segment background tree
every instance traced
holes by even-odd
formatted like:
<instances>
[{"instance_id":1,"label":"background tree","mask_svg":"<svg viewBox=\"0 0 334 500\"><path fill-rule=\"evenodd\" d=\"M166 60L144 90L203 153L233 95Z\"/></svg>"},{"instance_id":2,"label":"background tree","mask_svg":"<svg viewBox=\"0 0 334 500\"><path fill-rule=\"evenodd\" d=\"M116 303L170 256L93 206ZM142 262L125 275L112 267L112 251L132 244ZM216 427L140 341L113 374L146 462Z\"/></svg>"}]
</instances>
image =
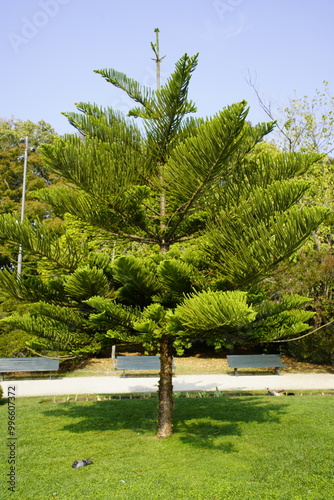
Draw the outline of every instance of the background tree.
<instances>
[{"instance_id":1,"label":"background tree","mask_svg":"<svg viewBox=\"0 0 334 500\"><path fill-rule=\"evenodd\" d=\"M56 134L51 125L43 121L36 123L12 118L10 119L0 119L0 174L2 182L0 184L0 196L1 202L0 213L11 213L17 215L21 214L21 208L23 177L23 162L25 145L21 140L29 137L29 162L27 174L25 216L31 220L36 218L53 220L48 206L44 203L32 198L32 193L56 181L56 177L46 170L39 148L43 144L52 144ZM0 267L14 265L17 257L17 246L13 247L0 241Z\"/></svg>"},{"instance_id":2,"label":"background tree","mask_svg":"<svg viewBox=\"0 0 334 500\"><path fill-rule=\"evenodd\" d=\"M29 120L25 121L13 117L11 118L0 118L0 145L2 150L10 149L20 144L20 139L28 136L32 143L37 147L42 144L52 143L56 133L52 126L43 120L35 123Z\"/></svg>"},{"instance_id":3,"label":"background tree","mask_svg":"<svg viewBox=\"0 0 334 500\"><path fill-rule=\"evenodd\" d=\"M7 119L1 118L0 123L0 198L1 202L0 213L5 214L10 213L19 217L21 210L23 175L23 165L25 144L21 142L21 138L29 137L28 164L26 191L25 217L32 222L35 218L46 219L49 225L59 226L60 221L45 203L31 197L36 190L57 182L56 177L45 169L44 161L40 153L39 147L45 143L52 143L56 134L51 126L42 120L37 123L30 121L24 121L13 118ZM25 342L32 337L22 332L14 333L2 323L0 327L0 352L2 356L9 356L23 350ZM0 239L0 269L6 267L12 269L16 268L18 252L18 243L12 243ZM8 300L4 297L0 297L0 317L6 316L9 312L18 309L22 312L26 308L16 305L13 300ZM36 272L32 270L36 265L36 260L32 254L28 258L31 262L30 272ZM24 272L29 272L26 264ZM23 255L27 263L27 255Z\"/></svg>"},{"instance_id":4,"label":"background tree","mask_svg":"<svg viewBox=\"0 0 334 500\"><path fill-rule=\"evenodd\" d=\"M166 83L156 90L141 87L137 82L112 69L96 71L110 83L126 92L139 105L128 114L144 123L140 126L109 108L103 109L93 104L78 103L79 113L65 114L82 137L71 135L56 139L53 145L43 147L49 170L64 178L69 187L42 190L38 197L58 211L66 211L84 223L98 228L113 237L141 244L149 249L147 255L121 256L113 262L108 287L100 273L98 292L91 290L85 295L97 266L86 268L84 279L77 270L67 280L67 285L91 309L90 322L98 326L98 337L118 337L150 347L159 346L161 365L159 387L158 437L166 437L172 434L172 358L175 346L188 343L195 335L220 343L246 342L255 338L286 336L309 327L304 323L312 314L297 309L306 301L299 297L284 297L278 305L252 292L252 287L299 247L324 218L325 211L319 208L297 206L310 184L299 178L320 158L316 155L255 153L254 148L273 127L271 123L252 126L247 122L248 109L245 101L232 105L206 120L188 117L197 109L187 96L191 76L197 64L197 57L185 54L176 64L175 70ZM58 257L64 264L72 253L61 247L39 226L20 225L9 216L2 218L0 229L3 237L17 241L35 251L45 251L47 240L50 259L63 250L68 258ZM2 273L3 288L11 289L17 283L11 273ZM193 247L185 249L186 242L193 242ZM155 49L157 63L159 58L157 43Z\"/></svg>"},{"instance_id":5,"label":"background tree","mask_svg":"<svg viewBox=\"0 0 334 500\"><path fill-rule=\"evenodd\" d=\"M292 152L300 151L305 152L315 152L325 154L330 156L334 146L333 142L334 126L334 97L331 95L328 81L323 81L323 89L316 89L314 97L303 96L302 98L297 96L294 90L295 97L289 99L288 104L284 107L276 107L273 102L262 97L254 82L249 77L248 82L253 89L258 99L260 106L270 119L276 122L276 127L273 134L273 140L280 150Z\"/></svg>"},{"instance_id":6,"label":"background tree","mask_svg":"<svg viewBox=\"0 0 334 500\"><path fill-rule=\"evenodd\" d=\"M334 117L334 97L331 95L328 82L324 81L322 89L316 89L314 97L303 96L290 99L287 105L278 109L273 103L262 98L254 83L249 80L259 100L260 105L270 119L276 120L277 125L275 133L271 134L272 142L279 150L288 151L309 151L323 154L322 160L316 163L305 175L305 179L311 181L311 188L303 200L303 204L323 206L329 209L329 214L317 230L312 233L313 238L308 243L293 260L289 268L283 267L281 272L275 274L277 280L271 279L271 286L267 289L270 294L275 293L281 288L282 294L291 288L298 293L306 294L313 298L313 309L317 311L312 324L318 330L315 336L308 336L295 343L283 343L281 347L300 359L324 363L329 363L334 350L333 325L329 324L334 318L331 302L333 287L331 264L334 258L333 247L333 210L334 174L332 153L333 149Z\"/></svg>"}]
</instances>

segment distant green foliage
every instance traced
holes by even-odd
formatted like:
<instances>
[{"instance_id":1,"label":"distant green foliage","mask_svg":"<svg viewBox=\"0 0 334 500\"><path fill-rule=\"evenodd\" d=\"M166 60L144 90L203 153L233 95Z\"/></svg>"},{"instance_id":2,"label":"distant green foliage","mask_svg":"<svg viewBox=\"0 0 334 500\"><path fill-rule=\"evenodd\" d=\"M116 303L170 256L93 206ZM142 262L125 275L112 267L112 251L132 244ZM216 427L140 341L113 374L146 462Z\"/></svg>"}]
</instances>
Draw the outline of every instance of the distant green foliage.
<instances>
[{"instance_id":1,"label":"distant green foliage","mask_svg":"<svg viewBox=\"0 0 334 500\"><path fill-rule=\"evenodd\" d=\"M301 361L317 364L321 364L332 365L334 358L334 329L333 325L330 325L317 332L316 332L311 335L296 341L282 344L282 351Z\"/></svg>"},{"instance_id":2,"label":"distant green foliage","mask_svg":"<svg viewBox=\"0 0 334 500\"><path fill-rule=\"evenodd\" d=\"M321 329L321 327L334 320L334 309L333 305L334 289L334 257L332 247L327 247L323 245L320 249L307 247L295 257L292 264L288 269L286 266L278 270L272 278L263 283L262 287L268 295L273 297L280 301L283 294L293 297L297 294L302 294L312 298L307 307L309 313L315 315L309 322L314 330L320 328L316 333L293 342L285 342L280 345L282 350L298 359L321 364L329 364L334 353L334 347L333 324ZM292 338L300 336L295 333Z\"/></svg>"},{"instance_id":3,"label":"distant green foliage","mask_svg":"<svg viewBox=\"0 0 334 500\"><path fill-rule=\"evenodd\" d=\"M55 176L46 170L45 163L38 148L43 144L52 142L56 134L50 125L41 120L36 124L30 121L24 121L12 118L10 119L0 118L0 197L1 201L0 214L10 213L18 217L21 213L21 208L23 177L23 169L25 149L25 143L20 141L27 136L29 141L28 152L28 161L25 208L25 217L31 220L35 218L48 219L48 224L54 224L59 225L59 220L55 221L55 215L47 205L43 202L33 199L33 193L56 182ZM18 247L0 238L0 267L14 265L17 258Z\"/></svg>"},{"instance_id":4,"label":"distant green foliage","mask_svg":"<svg viewBox=\"0 0 334 500\"><path fill-rule=\"evenodd\" d=\"M34 335L30 335L29 333L15 329L4 328L1 332L0 339L0 357L15 357L24 354L25 356L29 355L29 351L26 349L26 345L32 343L34 339Z\"/></svg>"},{"instance_id":5,"label":"distant green foliage","mask_svg":"<svg viewBox=\"0 0 334 500\"><path fill-rule=\"evenodd\" d=\"M20 139L28 136L32 146L36 147L42 145L40 144L52 143L56 134L56 133L52 126L43 120L36 123L29 120L25 121L15 118L5 119L7 118L0 118L0 150L6 150L15 147L20 143Z\"/></svg>"}]
</instances>

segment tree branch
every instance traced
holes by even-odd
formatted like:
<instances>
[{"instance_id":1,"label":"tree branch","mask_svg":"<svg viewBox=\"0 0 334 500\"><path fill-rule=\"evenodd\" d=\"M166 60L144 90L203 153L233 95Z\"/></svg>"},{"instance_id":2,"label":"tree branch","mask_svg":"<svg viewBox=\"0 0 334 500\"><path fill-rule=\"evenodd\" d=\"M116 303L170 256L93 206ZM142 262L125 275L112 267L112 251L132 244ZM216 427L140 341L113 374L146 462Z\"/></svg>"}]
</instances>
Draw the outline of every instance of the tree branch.
<instances>
[{"instance_id":1,"label":"tree branch","mask_svg":"<svg viewBox=\"0 0 334 500\"><path fill-rule=\"evenodd\" d=\"M291 339L277 340L270 341L270 343L290 342L298 340L306 337L314 333L327 326L328 326L334 322L334 320L330 322L317 328L314 330L296 338Z\"/></svg>"},{"instance_id":2,"label":"tree branch","mask_svg":"<svg viewBox=\"0 0 334 500\"><path fill-rule=\"evenodd\" d=\"M50 359L61 360L74 359L78 357L79 356L64 357L60 356L54 357L43 355L40 354L35 351L27 346L24 347L26 348L38 356L44 358Z\"/></svg>"},{"instance_id":3,"label":"tree branch","mask_svg":"<svg viewBox=\"0 0 334 500\"><path fill-rule=\"evenodd\" d=\"M275 121L276 125L278 129L282 134L288 142L288 148L290 152L293 151L292 143L292 139L288 136L284 130L279 124L277 120L273 115L271 109L271 104L267 105L265 104L263 100L260 96L259 92L255 85L252 81L250 75L246 80L246 81L251 87L255 93L257 98L260 105L260 106L270 119L270 120Z\"/></svg>"}]
</instances>

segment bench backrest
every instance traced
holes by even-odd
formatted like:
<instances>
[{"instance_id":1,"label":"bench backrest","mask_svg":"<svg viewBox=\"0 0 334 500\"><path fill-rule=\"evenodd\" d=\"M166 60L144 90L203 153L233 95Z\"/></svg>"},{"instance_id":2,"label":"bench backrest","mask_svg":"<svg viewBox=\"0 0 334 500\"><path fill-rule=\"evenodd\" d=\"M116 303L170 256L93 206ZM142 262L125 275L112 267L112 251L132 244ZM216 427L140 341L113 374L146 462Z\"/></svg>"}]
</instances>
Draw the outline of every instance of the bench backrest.
<instances>
[{"instance_id":1,"label":"bench backrest","mask_svg":"<svg viewBox=\"0 0 334 500\"><path fill-rule=\"evenodd\" d=\"M143 355L145 356L121 356L117 357L117 369L122 370L160 370L160 356L149 356ZM174 362L173 364L173 369L175 369Z\"/></svg>"},{"instance_id":2,"label":"bench backrest","mask_svg":"<svg viewBox=\"0 0 334 500\"><path fill-rule=\"evenodd\" d=\"M281 360L280 355L276 354L270 354L268 355L227 355L228 365L233 368L238 368L245 367L249 368L256 367L268 367L266 368L275 367L285 367Z\"/></svg>"},{"instance_id":3,"label":"bench backrest","mask_svg":"<svg viewBox=\"0 0 334 500\"><path fill-rule=\"evenodd\" d=\"M150 369L155 370L160 368L160 356L118 356L117 359L117 369L124 369L122 370L131 369Z\"/></svg>"},{"instance_id":4,"label":"bench backrest","mask_svg":"<svg viewBox=\"0 0 334 500\"><path fill-rule=\"evenodd\" d=\"M59 369L59 360L39 357L32 357L30 358L0 358L0 372L13 372L28 371L26 372L35 371L55 371Z\"/></svg>"}]
</instances>

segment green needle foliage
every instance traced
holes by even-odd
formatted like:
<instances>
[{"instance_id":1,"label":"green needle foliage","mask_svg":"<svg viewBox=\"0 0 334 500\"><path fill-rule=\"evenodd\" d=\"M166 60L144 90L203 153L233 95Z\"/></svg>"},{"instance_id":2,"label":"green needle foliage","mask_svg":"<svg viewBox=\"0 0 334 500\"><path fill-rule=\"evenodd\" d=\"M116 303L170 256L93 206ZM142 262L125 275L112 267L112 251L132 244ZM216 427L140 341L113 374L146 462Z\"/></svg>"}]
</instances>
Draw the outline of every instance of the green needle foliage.
<instances>
[{"instance_id":1,"label":"green needle foliage","mask_svg":"<svg viewBox=\"0 0 334 500\"><path fill-rule=\"evenodd\" d=\"M197 109L188 98L190 80L199 58L185 54L180 58L166 83L155 90L146 88L122 73L107 69L96 71L109 83L127 93L137 106L125 117L110 108L104 109L94 104L77 104L79 113L66 113L67 118L81 135L67 135L42 148L49 170L64 179L68 187L42 189L38 195L39 199L51 205L58 214L67 214L113 238L138 244L133 255L119 255L108 270L105 264L93 266L88 253L74 251L69 240L61 245L37 224L29 228L5 216L0 225L0 237L18 239L32 251L42 253L62 269L58 283L63 293L63 306L78 308L84 320L92 325L88 335L93 345L107 338L139 343L152 350L160 351L161 369L159 388L159 412L158 437L166 437L172 434L172 356L175 349L190 343L195 334L218 345L268 338L265 323L270 318L279 325L268 337L284 335L307 328L304 322L310 316L292 312L297 309L288 303L289 314L279 309L261 306L261 301L253 304L249 292L254 284L272 272L277 265L296 250L321 223L327 212L320 208L303 207L298 203L310 185L300 178L321 156L313 154L269 154L255 148L274 127L274 123L263 123L253 126L247 121L248 109L245 101L228 106L214 116L204 120L188 116ZM86 348L88 342L85 328L78 321L72 331L65 320L66 327L58 336L65 349L75 340L77 351ZM28 330L39 315L44 318L48 338L56 337L56 327L40 308L27 322ZM82 328L82 345L75 335ZM37 334L41 335L40 320L36 320ZM61 322L56 308L54 321Z\"/></svg>"}]
</instances>

